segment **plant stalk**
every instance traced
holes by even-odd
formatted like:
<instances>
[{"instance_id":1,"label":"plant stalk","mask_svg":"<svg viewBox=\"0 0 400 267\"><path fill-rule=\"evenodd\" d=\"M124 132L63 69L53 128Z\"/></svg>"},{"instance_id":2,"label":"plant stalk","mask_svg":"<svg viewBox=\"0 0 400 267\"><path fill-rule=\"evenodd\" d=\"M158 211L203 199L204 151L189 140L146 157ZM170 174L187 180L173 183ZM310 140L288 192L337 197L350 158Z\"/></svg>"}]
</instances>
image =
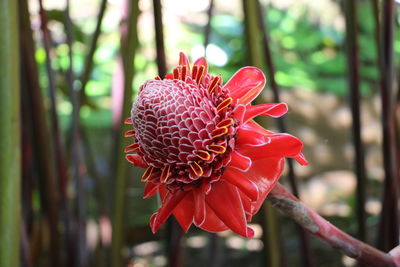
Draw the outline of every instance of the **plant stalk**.
<instances>
[{"instance_id":1,"label":"plant stalk","mask_svg":"<svg viewBox=\"0 0 400 267\"><path fill-rule=\"evenodd\" d=\"M303 203L289 192L281 184L277 183L267 197L267 200L276 208L294 220L311 234L323 241L332 247L337 249L346 255L371 266L383 267L386 266L395 267L400 265L395 263L396 259L392 256L376 249L363 242L352 237L331 224Z\"/></svg>"},{"instance_id":2,"label":"plant stalk","mask_svg":"<svg viewBox=\"0 0 400 267\"><path fill-rule=\"evenodd\" d=\"M43 6L42 0L38 0L39 4L39 12L41 24L40 26L42 34L42 40L46 55L46 62L45 60L48 82L48 87L50 103L49 113L50 111L50 122L53 136L52 141L55 158L56 169L58 176L58 186L60 189L60 199L61 215L65 230L66 244L68 257L68 261L72 267L73 249L73 239L71 236L71 231L70 212L68 203L67 192L68 176L65 155L65 151L62 145L61 136L57 113L56 86L55 74L52 65L52 55L53 55L51 34L47 25L48 19L47 21L46 11Z\"/></svg>"},{"instance_id":3,"label":"plant stalk","mask_svg":"<svg viewBox=\"0 0 400 267\"><path fill-rule=\"evenodd\" d=\"M162 14L162 10L161 1L159 0L153 0L153 8L154 16L155 30L156 44L157 60L157 64L159 75L159 76L163 78L166 74L167 69L166 62L165 52L164 41L163 29Z\"/></svg>"},{"instance_id":4,"label":"plant stalk","mask_svg":"<svg viewBox=\"0 0 400 267\"><path fill-rule=\"evenodd\" d=\"M59 196L56 178L54 156L51 145L51 137L47 121L42 92L39 83L39 79L37 67L35 59L35 50L27 0L20 0L19 3L21 66L21 82L23 93L28 98L29 114L22 114L26 116L25 123L32 123L30 130L33 134L33 141L34 157L38 172L39 182L39 189L41 205L49 226L50 239L51 265L58 266L60 262L60 242L59 219Z\"/></svg>"},{"instance_id":5,"label":"plant stalk","mask_svg":"<svg viewBox=\"0 0 400 267\"><path fill-rule=\"evenodd\" d=\"M382 209L379 224L378 247L384 251L388 251L398 244L399 230L399 188L397 162L395 118L393 84L394 80L393 73L394 67L393 58L393 49L395 14L395 0L383 0L381 23L381 47L380 62L381 84L382 129L383 135L383 158L385 174L384 187L382 197Z\"/></svg>"},{"instance_id":6,"label":"plant stalk","mask_svg":"<svg viewBox=\"0 0 400 267\"><path fill-rule=\"evenodd\" d=\"M361 138L361 118L360 103L361 99L360 92L360 83L359 50L358 46L357 1L355 0L347 0L344 4L346 27L346 34L348 74L348 80L350 104L351 108L353 125L352 124L353 138L353 142L355 154L355 163L354 161L355 173L357 178L356 197L357 201L355 211L358 223L358 238L364 242L366 239L366 227L365 223L366 219L365 204L366 178L364 149Z\"/></svg>"},{"instance_id":7,"label":"plant stalk","mask_svg":"<svg viewBox=\"0 0 400 267\"><path fill-rule=\"evenodd\" d=\"M112 241L111 256L112 266L123 266L122 261L122 249L124 242L124 235L125 191L127 183L127 171L128 163L124 156L124 147L129 145L128 138L124 138L123 131L123 122L126 117L129 117L132 99L132 83L134 75L134 64L135 52L138 46L137 31L137 19L139 11L138 5L138 1L125 0L123 12L121 20L121 40L120 55L118 61L118 69L114 78L113 91L113 99L115 106L113 111L115 136L115 154L116 159L115 172L115 179L114 212L112 231Z\"/></svg>"},{"instance_id":8,"label":"plant stalk","mask_svg":"<svg viewBox=\"0 0 400 267\"><path fill-rule=\"evenodd\" d=\"M80 149L81 143L80 131L79 127L80 121L80 88L76 88L74 85L75 80L73 54L73 44L74 40L73 31L73 26L70 14L70 10L71 0L66 0L66 6L64 11L65 23L66 43L68 47L68 59L69 63L66 75L66 79L69 91L72 108L72 116L70 125L71 147L71 156L70 160L72 164L72 176L75 184L76 200L74 204L75 226L75 230L74 237L76 242L73 265L82 266L87 265L86 229L86 192L84 186L84 177L81 172L82 168L81 153Z\"/></svg>"},{"instance_id":9,"label":"plant stalk","mask_svg":"<svg viewBox=\"0 0 400 267\"><path fill-rule=\"evenodd\" d=\"M209 43L211 30L211 25L213 13L214 5L214 0L210 0L209 6L207 12L207 18L208 18L204 31L204 55L206 58L206 50Z\"/></svg>"},{"instance_id":10,"label":"plant stalk","mask_svg":"<svg viewBox=\"0 0 400 267\"><path fill-rule=\"evenodd\" d=\"M19 81L20 77L19 61L18 14L18 1L0 0L0 89L0 152L0 249L0 267L15 266L19 266L20 258L19 246L20 242L20 228L19 224L20 220L20 190L21 172L20 107L20 85Z\"/></svg>"},{"instance_id":11,"label":"plant stalk","mask_svg":"<svg viewBox=\"0 0 400 267\"><path fill-rule=\"evenodd\" d=\"M278 220L278 214L272 209L268 203L264 203L261 213L262 219L263 234L262 239L265 244L263 250L264 257L263 260L266 265L272 267L280 267L285 266L282 247L281 236ZM258 0L242 0L244 15L245 33L247 53L248 55L248 64L255 66L261 69L265 69L265 62L263 62L265 55L262 44L262 34L259 27L258 8ZM260 97L255 100L256 105L260 103ZM256 121L262 125L264 124L260 118Z\"/></svg>"},{"instance_id":12,"label":"plant stalk","mask_svg":"<svg viewBox=\"0 0 400 267\"><path fill-rule=\"evenodd\" d=\"M93 36L91 40L90 47L87 54L85 58L84 69L84 70L80 78L81 84L81 89L80 93L81 103L89 103L88 98L85 92L86 85L89 80L93 67L93 60L94 56L97 46L98 41L101 31L101 27L105 12L107 4L107 0L101 0L101 3L99 8L99 12L97 17L97 21L95 29Z\"/></svg>"}]
</instances>

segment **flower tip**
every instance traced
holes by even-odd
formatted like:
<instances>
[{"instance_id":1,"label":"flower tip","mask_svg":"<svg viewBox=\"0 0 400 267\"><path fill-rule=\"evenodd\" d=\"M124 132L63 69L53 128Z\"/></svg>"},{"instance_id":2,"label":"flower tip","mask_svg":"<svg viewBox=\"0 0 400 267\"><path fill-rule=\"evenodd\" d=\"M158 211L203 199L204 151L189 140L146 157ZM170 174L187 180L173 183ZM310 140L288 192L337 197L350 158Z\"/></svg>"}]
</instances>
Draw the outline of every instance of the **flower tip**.
<instances>
[{"instance_id":1,"label":"flower tip","mask_svg":"<svg viewBox=\"0 0 400 267\"><path fill-rule=\"evenodd\" d=\"M269 116L273 118L278 118L282 116L288 112L288 107L286 103L274 103L272 104L266 104L269 106L265 112L260 114L260 115Z\"/></svg>"},{"instance_id":2,"label":"flower tip","mask_svg":"<svg viewBox=\"0 0 400 267\"><path fill-rule=\"evenodd\" d=\"M194 224L198 227L201 228L201 227L205 222L206 218L206 214L205 210L201 211L203 212L195 212L193 220ZM201 208L204 209L206 208L204 207Z\"/></svg>"},{"instance_id":3,"label":"flower tip","mask_svg":"<svg viewBox=\"0 0 400 267\"><path fill-rule=\"evenodd\" d=\"M129 145L124 149L125 154L126 153L127 153L135 151L139 149L139 145L138 143L134 143Z\"/></svg>"},{"instance_id":4,"label":"flower tip","mask_svg":"<svg viewBox=\"0 0 400 267\"><path fill-rule=\"evenodd\" d=\"M133 124L132 119L133 118L129 117L125 119L124 122L125 124L132 125Z\"/></svg>"},{"instance_id":5,"label":"flower tip","mask_svg":"<svg viewBox=\"0 0 400 267\"><path fill-rule=\"evenodd\" d=\"M144 191L143 199L146 199L151 197L157 193L159 189L159 186L153 183L149 182L147 182L145 186Z\"/></svg>"},{"instance_id":6,"label":"flower tip","mask_svg":"<svg viewBox=\"0 0 400 267\"><path fill-rule=\"evenodd\" d=\"M188 58L185 53L181 52L179 54L179 65L184 66L189 66L189 62Z\"/></svg>"},{"instance_id":7,"label":"flower tip","mask_svg":"<svg viewBox=\"0 0 400 267\"><path fill-rule=\"evenodd\" d=\"M307 166L309 164L305 157L303 153L301 153L295 157L295 159L300 165Z\"/></svg>"},{"instance_id":8,"label":"flower tip","mask_svg":"<svg viewBox=\"0 0 400 267\"><path fill-rule=\"evenodd\" d=\"M153 214L150 219L150 227L153 234L155 234L157 232L161 225L156 223L158 214L158 212L157 212Z\"/></svg>"},{"instance_id":9,"label":"flower tip","mask_svg":"<svg viewBox=\"0 0 400 267\"><path fill-rule=\"evenodd\" d=\"M182 224L182 222L181 224L179 220L177 220L181 228L184 232L184 233L188 233L189 230L192 224L192 223L185 225Z\"/></svg>"},{"instance_id":10,"label":"flower tip","mask_svg":"<svg viewBox=\"0 0 400 267\"><path fill-rule=\"evenodd\" d=\"M258 96L264 87L266 83L266 79L264 73L259 69L255 67L248 66L238 70L224 86L224 87L230 91L230 95L234 100L238 99L240 101L237 103L247 105Z\"/></svg>"},{"instance_id":11,"label":"flower tip","mask_svg":"<svg viewBox=\"0 0 400 267\"><path fill-rule=\"evenodd\" d=\"M148 167L146 163L144 163L140 156L136 154L128 154L125 156L126 160L127 160L135 166L143 168L147 168Z\"/></svg>"},{"instance_id":12,"label":"flower tip","mask_svg":"<svg viewBox=\"0 0 400 267\"><path fill-rule=\"evenodd\" d=\"M203 57L199 58L194 62L194 65L205 66L206 69L208 69L208 64L205 58Z\"/></svg>"},{"instance_id":13,"label":"flower tip","mask_svg":"<svg viewBox=\"0 0 400 267\"><path fill-rule=\"evenodd\" d=\"M254 238L255 233L253 229L250 227L246 226L245 228L241 229L241 231L236 231L232 229L230 230L232 230L238 234L246 238Z\"/></svg>"},{"instance_id":14,"label":"flower tip","mask_svg":"<svg viewBox=\"0 0 400 267\"><path fill-rule=\"evenodd\" d=\"M246 237L249 238L253 238L255 234L254 230L250 227L247 227L247 232Z\"/></svg>"}]
</instances>

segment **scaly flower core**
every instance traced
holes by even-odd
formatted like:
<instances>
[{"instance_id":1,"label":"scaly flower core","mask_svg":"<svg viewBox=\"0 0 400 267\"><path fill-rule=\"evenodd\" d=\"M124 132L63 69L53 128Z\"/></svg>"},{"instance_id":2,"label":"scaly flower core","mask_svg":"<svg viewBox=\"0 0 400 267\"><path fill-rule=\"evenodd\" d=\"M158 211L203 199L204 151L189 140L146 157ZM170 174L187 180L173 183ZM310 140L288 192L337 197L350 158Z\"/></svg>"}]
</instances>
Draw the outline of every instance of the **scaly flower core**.
<instances>
[{"instance_id":1,"label":"scaly flower core","mask_svg":"<svg viewBox=\"0 0 400 267\"><path fill-rule=\"evenodd\" d=\"M301 153L302 143L295 137L285 134L274 134L264 129L251 119L258 115L277 117L283 115L288 110L285 103L251 106L250 102L258 95L265 85L265 77L259 69L252 67L241 68L223 87L221 77L208 74L208 65L204 58L197 60L191 69L187 57L181 52L178 66L162 80L159 76L141 86L138 97L132 108L131 117L125 122L133 125L134 129L126 132L125 136L134 138L135 142L127 147L125 153L137 152L126 156L128 160L138 166L146 168L141 181L146 182L145 198L159 193L163 203L158 212L153 215L150 222L153 232L157 231L172 212L186 232L192 223L199 227L212 232L217 232L230 229L246 237L252 237L253 231L247 225L279 177L282 171L284 157L295 157L301 164L307 164Z\"/></svg>"}]
</instances>

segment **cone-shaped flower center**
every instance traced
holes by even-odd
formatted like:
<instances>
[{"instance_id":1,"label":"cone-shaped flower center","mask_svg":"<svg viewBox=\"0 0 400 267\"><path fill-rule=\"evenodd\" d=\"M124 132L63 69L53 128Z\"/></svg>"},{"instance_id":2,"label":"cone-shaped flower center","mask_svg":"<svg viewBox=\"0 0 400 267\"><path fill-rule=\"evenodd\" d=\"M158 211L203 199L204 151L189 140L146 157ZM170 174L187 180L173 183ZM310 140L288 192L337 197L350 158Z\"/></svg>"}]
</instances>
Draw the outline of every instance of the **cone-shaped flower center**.
<instances>
[{"instance_id":1,"label":"cone-shaped flower center","mask_svg":"<svg viewBox=\"0 0 400 267\"><path fill-rule=\"evenodd\" d=\"M199 185L202 180L211 183L217 181L223 173L223 169L230 162L230 153L234 147L233 137L236 131L235 122L232 118L233 105L232 100L221 86L221 78L217 76L213 77L205 73L205 67L201 66L195 69L204 74L196 77L181 74L183 69L187 69L182 65L177 72L175 69L173 79L157 80L150 80L141 87L138 98L132 109L132 120L135 130L135 137L137 141L137 152L148 166L141 180L157 183L166 183L171 188L189 189L193 186Z\"/></svg>"}]
</instances>

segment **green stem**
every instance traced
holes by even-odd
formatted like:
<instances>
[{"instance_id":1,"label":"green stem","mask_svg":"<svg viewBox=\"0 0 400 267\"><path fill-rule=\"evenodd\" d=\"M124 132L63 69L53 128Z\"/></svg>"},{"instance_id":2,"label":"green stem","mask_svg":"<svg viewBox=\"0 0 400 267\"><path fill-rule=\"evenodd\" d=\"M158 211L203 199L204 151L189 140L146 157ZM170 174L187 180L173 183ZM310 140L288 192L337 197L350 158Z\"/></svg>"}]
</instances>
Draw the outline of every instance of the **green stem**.
<instances>
[{"instance_id":1,"label":"green stem","mask_svg":"<svg viewBox=\"0 0 400 267\"><path fill-rule=\"evenodd\" d=\"M84 70L81 77L80 76L81 86L81 93L80 91L81 103L79 104L87 103L92 104L90 103L89 102L88 97L85 92L85 88L90 77L93 67L93 63L94 55L96 51L99 37L101 33L101 27L107 5L107 0L102 0L99 8L99 12L97 17L97 21L95 29L90 45L90 47L85 59L85 65Z\"/></svg>"},{"instance_id":2,"label":"green stem","mask_svg":"<svg viewBox=\"0 0 400 267\"><path fill-rule=\"evenodd\" d=\"M207 16L208 18L207 23L204 30L204 54L206 58L206 50L207 46L209 43L210 39L211 27L211 23L213 14L214 4L214 0L210 0L209 7L207 11Z\"/></svg>"},{"instance_id":3,"label":"green stem","mask_svg":"<svg viewBox=\"0 0 400 267\"><path fill-rule=\"evenodd\" d=\"M278 224L278 220L279 220L277 212L273 208L269 202L265 202L262 207L261 215L262 217L261 223L263 228L263 234L262 239L264 244L263 253L264 253L263 258L264 266L269 266L274 267L285 266L280 250L282 249L282 245L280 241L280 228Z\"/></svg>"},{"instance_id":4,"label":"green stem","mask_svg":"<svg viewBox=\"0 0 400 267\"><path fill-rule=\"evenodd\" d=\"M21 174L20 157L20 98L18 32L18 24L17 1L0 0L0 76L0 152L0 237L0 267L13 266L19 266L19 240L20 196L20 178Z\"/></svg>"},{"instance_id":5,"label":"green stem","mask_svg":"<svg viewBox=\"0 0 400 267\"><path fill-rule=\"evenodd\" d=\"M122 18L121 31L121 48L119 62L119 71L123 71L123 81L116 81L114 86L122 88L113 88L113 90L122 91L122 103L121 107L122 111L120 116L117 120L116 143L116 155L117 159L116 163L115 176L116 181L115 186L114 213L112 231L112 266L123 266L122 263L121 251L124 243L124 231L125 193L127 178L127 162L124 156L124 147L128 145L128 139L123 137L123 131L122 127L124 119L129 116L132 98L132 84L134 73L134 57L138 42L137 37L137 29L138 5L137 1L126 0L126 11Z\"/></svg>"},{"instance_id":6,"label":"green stem","mask_svg":"<svg viewBox=\"0 0 400 267\"><path fill-rule=\"evenodd\" d=\"M265 57L262 45L262 35L259 29L259 23L256 14L258 14L258 7L257 0L243 0L244 21L245 27L245 33L247 53L248 56L247 63L262 69L265 69L265 65L263 61Z\"/></svg>"}]
</instances>

